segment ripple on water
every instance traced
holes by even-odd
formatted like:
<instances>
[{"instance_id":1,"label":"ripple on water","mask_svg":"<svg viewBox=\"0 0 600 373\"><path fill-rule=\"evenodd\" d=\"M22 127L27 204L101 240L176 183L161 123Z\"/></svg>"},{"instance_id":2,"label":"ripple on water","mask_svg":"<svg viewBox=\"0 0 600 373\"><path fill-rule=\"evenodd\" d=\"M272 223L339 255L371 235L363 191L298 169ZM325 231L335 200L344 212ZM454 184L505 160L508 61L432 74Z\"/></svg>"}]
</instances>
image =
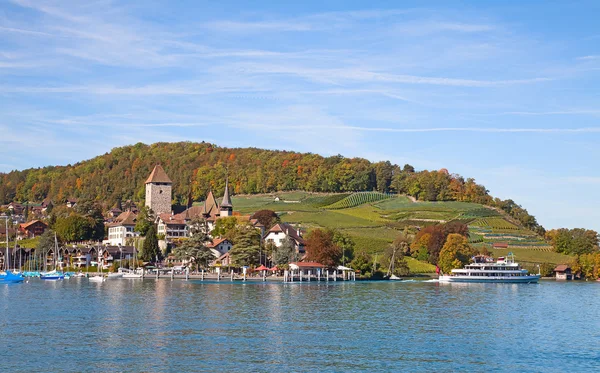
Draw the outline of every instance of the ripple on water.
<instances>
[{"instance_id":1,"label":"ripple on water","mask_svg":"<svg viewBox=\"0 0 600 373\"><path fill-rule=\"evenodd\" d=\"M428 281L307 284L258 283L254 284L189 282L162 280L131 281L117 280L99 284L89 283L85 278L51 283L34 280L27 284L0 285L0 336L6 343L0 354L3 371L26 372L53 368L60 371L144 371L155 372L212 370L219 371L459 371L558 371L565 367L574 371L598 371L600 352L596 347L600 331L597 319L600 302L600 284L544 282L538 285L492 284L444 284Z\"/></svg>"}]
</instances>

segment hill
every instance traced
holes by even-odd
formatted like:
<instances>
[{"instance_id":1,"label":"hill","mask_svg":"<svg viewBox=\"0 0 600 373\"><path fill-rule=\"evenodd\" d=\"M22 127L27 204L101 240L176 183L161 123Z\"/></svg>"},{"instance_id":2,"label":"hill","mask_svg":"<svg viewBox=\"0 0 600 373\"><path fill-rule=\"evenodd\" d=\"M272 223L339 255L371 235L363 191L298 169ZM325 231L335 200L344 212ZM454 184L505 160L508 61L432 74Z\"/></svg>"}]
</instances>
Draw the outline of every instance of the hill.
<instances>
[{"instance_id":1,"label":"hill","mask_svg":"<svg viewBox=\"0 0 600 373\"><path fill-rule=\"evenodd\" d=\"M247 214L262 209L270 209L279 213L283 221L301 225L305 230L320 227L337 229L352 237L358 250L364 250L372 254L382 253L399 234L407 227L414 232L417 227L457 220L469 225L471 244L476 247L485 247L496 256L505 255L511 250L522 263L547 263L556 264L569 262L571 257L554 252L551 246L534 232L524 227L503 211L479 204L453 201L445 202L416 202L405 196L378 196L376 192L371 196L366 196L362 193L346 194L319 194L303 192L283 192L279 193L255 195L239 195L232 198L235 209ZM410 259L408 264L412 272L430 272L435 268L429 264ZM494 249L492 243L501 243L508 244L508 248ZM347 201L361 199L363 203L348 203L346 208L339 207Z\"/></svg>"},{"instance_id":2,"label":"hill","mask_svg":"<svg viewBox=\"0 0 600 373\"><path fill-rule=\"evenodd\" d=\"M201 201L210 189L220 196L223 192L227 175L234 194L251 194L298 190L311 192L332 193L364 191L378 191L379 195L371 195L372 201L379 200L386 193L406 194L420 201L449 201L478 203L496 207L504 211L526 228L543 235L543 229L527 211L511 200L504 201L492 198L485 187L476 183L472 178L465 179L444 169L437 171L417 171L410 165L398 166L385 161L375 163L361 158L346 158L341 156L325 157L316 154L249 148L226 148L207 143L180 142L176 143L137 144L114 149L109 153L73 165L38 168L0 174L0 203L38 201L49 198L55 202L61 202L69 198L76 198L99 201L107 208L125 200L144 201L144 181L156 164L161 164L173 181L173 204L185 205L190 201ZM340 201L338 207L344 208L364 201L361 199ZM431 211L429 215L434 221L439 212ZM332 206L337 201L325 201Z\"/></svg>"}]
</instances>

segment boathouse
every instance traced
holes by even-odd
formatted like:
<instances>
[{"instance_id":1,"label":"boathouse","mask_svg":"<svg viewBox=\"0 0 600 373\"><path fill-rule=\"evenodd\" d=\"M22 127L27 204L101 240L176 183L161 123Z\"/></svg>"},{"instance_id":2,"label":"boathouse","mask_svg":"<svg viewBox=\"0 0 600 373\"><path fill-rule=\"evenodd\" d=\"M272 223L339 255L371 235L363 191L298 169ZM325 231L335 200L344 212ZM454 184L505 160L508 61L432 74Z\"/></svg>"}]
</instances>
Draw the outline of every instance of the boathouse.
<instances>
[{"instance_id":1,"label":"boathouse","mask_svg":"<svg viewBox=\"0 0 600 373\"><path fill-rule=\"evenodd\" d=\"M556 276L556 280L571 280L573 279L572 274L572 270L570 266L566 265L562 264L564 265L558 265L554 270Z\"/></svg>"}]
</instances>

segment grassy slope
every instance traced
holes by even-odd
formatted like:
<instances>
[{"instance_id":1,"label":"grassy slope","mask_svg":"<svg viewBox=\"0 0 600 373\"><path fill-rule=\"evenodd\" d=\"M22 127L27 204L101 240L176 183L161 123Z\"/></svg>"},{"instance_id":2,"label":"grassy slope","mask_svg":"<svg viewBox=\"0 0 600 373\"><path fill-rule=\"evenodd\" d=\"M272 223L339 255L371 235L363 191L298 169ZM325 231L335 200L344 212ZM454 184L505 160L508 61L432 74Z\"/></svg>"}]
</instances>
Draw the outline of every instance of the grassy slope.
<instances>
[{"instance_id":1,"label":"grassy slope","mask_svg":"<svg viewBox=\"0 0 600 373\"><path fill-rule=\"evenodd\" d=\"M353 237L357 250L365 250L371 253L381 253L405 227L423 226L457 219L473 225L469 226L473 238L477 238L477 246L486 246L495 256L504 255L509 251L513 251L519 261L540 263L545 262L556 264L569 262L570 257L553 252L543 241L532 232L520 227L515 227L504 219L499 212L474 203L454 202L414 202L403 196L344 209L326 210L324 202L339 200L348 195L328 195L303 192L285 192L268 195L234 196L233 203L235 210L245 213L251 213L261 209L270 209L280 213L283 221L300 225L307 229L321 227L338 229ZM432 272L435 267L411 258L407 260L412 272L417 273ZM507 242L511 245L509 250L490 249L493 242ZM284 201L299 201L299 203L288 203ZM277 196L281 201L274 201Z\"/></svg>"}]
</instances>

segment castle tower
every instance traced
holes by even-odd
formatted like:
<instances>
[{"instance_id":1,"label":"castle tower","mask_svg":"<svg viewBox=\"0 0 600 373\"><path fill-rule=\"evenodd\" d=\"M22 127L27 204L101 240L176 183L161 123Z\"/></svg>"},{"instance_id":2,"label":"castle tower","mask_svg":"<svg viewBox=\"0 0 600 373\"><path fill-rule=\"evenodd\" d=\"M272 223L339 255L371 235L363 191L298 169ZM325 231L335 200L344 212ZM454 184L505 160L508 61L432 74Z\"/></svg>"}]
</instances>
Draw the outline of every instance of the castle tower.
<instances>
[{"instance_id":1,"label":"castle tower","mask_svg":"<svg viewBox=\"0 0 600 373\"><path fill-rule=\"evenodd\" d=\"M151 209L157 215L165 213L171 213L172 186L172 182L160 165L156 165L145 183L146 192L145 205Z\"/></svg>"},{"instance_id":2,"label":"castle tower","mask_svg":"<svg viewBox=\"0 0 600 373\"><path fill-rule=\"evenodd\" d=\"M233 210L232 204L230 199L228 187L228 180L227 178L226 183L225 190L223 198L221 202L220 209L220 217L232 216Z\"/></svg>"}]
</instances>

